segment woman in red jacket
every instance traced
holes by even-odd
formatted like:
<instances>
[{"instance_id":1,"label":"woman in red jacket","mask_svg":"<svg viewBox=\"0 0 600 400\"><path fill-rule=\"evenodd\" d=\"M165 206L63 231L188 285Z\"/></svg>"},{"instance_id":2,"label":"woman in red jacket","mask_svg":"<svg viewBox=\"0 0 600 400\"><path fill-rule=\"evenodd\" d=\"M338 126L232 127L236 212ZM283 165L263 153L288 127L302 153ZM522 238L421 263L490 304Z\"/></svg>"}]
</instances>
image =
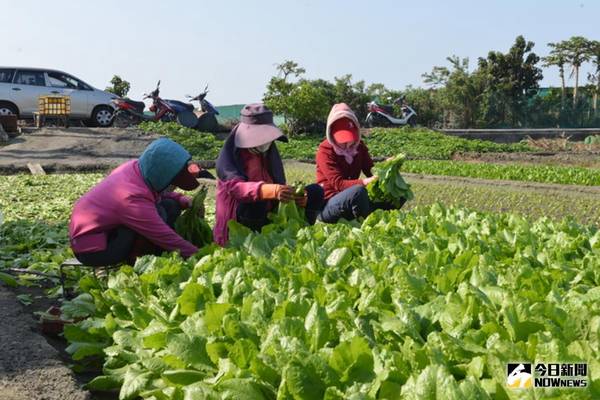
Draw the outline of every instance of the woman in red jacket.
<instances>
[{"instance_id":1,"label":"woman in red jacket","mask_svg":"<svg viewBox=\"0 0 600 400\"><path fill-rule=\"evenodd\" d=\"M358 217L365 217L376 209L391 209L395 207L385 203L377 203L370 201L366 188L369 183L378 178L372 174L373 162L369 154L368 148L361 139L358 119L352 110L344 103L333 105L327 120L326 138L319 146L316 156L316 169L317 181L324 189L326 204L319 217L323 222L334 223L341 218L352 220ZM366 176L362 179L360 178L361 172Z\"/></svg>"}]
</instances>

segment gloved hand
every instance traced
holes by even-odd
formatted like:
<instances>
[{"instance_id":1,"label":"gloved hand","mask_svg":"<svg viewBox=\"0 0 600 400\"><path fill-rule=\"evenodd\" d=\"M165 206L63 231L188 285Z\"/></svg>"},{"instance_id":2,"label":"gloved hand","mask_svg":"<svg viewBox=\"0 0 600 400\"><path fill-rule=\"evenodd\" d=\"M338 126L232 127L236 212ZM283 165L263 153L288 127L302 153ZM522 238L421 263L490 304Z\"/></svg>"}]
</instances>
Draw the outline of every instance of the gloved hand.
<instances>
[{"instance_id":1,"label":"gloved hand","mask_svg":"<svg viewBox=\"0 0 600 400\"><path fill-rule=\"evenodd\" d=\"M291 187L286 185L272 184L262 184L259 190L259 196L261 200L278 200L284 202L289 201L293 199L293 192Z\"/></svg>"},{"instance_id":2,"label":"gloved hand","mask_svg":"<svg viewBox=\"0 0 600 400\"><path fill-rule=\"evenodd\" d=\"M369 177L362 180L363 185L366 186L370 183L379 178L375 175L370 177Z\"/></svg>"},{"instance_id":3,"label":"gloved hand","mask_svg":"<svg viewBox=\"0 0 600 400\"><path fill-rule=\"evenodd\" d=\"M296 205L300 207L305 208L307 204L307 195L305 191L304 194L299 196L297 194L294 198Z\"/></svg>"},{"instance_id":4,"label":"gloved hand","mask_svg":"<svg viewBox=\"0 0 600 400\"><path fill-rule=\"evenodd\" d=\"M188 196L182 196L180 201L180 205L182 209L187 209L191 207L192 203L192 198Z\"/></svg>"}]
</instances>

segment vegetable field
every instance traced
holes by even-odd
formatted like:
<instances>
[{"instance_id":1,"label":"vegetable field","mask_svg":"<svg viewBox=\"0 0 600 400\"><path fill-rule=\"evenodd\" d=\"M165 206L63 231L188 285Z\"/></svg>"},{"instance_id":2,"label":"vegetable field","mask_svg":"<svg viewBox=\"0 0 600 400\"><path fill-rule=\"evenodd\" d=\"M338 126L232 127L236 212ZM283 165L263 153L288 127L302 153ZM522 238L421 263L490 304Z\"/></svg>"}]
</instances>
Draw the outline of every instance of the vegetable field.
<instances>
[{"instance_id":1,"label":"vegetable field","mask_svg":"<svg viewBox=\"0 0 600 400\"><path fill-rule=\"evenodd\" d=\"M512 216L496 216L434 206L409 213L377 212L360 224L304 226L284 211L261 236L238 226L233 229L233 246L187 263L175 257L147 258L110 276L106 285L88 276L79 284L84 293L63 308L72 317L89 317L65 330L75 361L93 355L105 358L104 373L87 386L97 389L120 388L121 398L148 398L349 399L520 398L524 394L505 388L506 363L518 360L587 362L591 371L600 371L599 332L600 232L567 223L531 222ZM593 375L588 389L532 391L530 397L588 399L600 395L600 376Z\"/></svg>"},{"instance_id":2,"label":"vegetable field","mask_svg":"<svg viewBox=\"0 0 600 400\"><path fill-rule=\"evenodd\" d=\"M64 337L77 370L86 370L96 376L85 387L95 391L113 391L119 399L379 399L592 399L600 397L600 236L596 197L550 196L534 192L497 188L474 189L461 185L420 181L385 179L386 172L400 168L401 158L379 164L383 187L414 192L414 198L400 211L378 211L361 222L305 226L294 204L285 205L260 235L234 223L230 247L208 246L191 259L185 261L173 254L143 258L100 279L85 271L70 271L78 296L62 305L63 317L79 322L65 326ZM2 223L0 227L0 282L11 285L37 285L41 277L27 274L15 278L8 270L16 267L55 275L61 262L71 256L66 236L66 225L73 202L102 177L103 173L37 176L0 176ZM510 389L505 382L508 362L584 362L588 364L587 387L576 389ZM288 180L311 182L315 166L287 162ZM199 193L196 206L206 193L206 218L211 225L214 213L213 188ZM406 170L422 162L410 160L401 165ZM47 291L48 296L61 295L55 286ZM199 227L203 241L205 227Z\"/></svg>"},{"instance_id":3,"label":"vegetable field","mask_svg":"<svg viewBox=\"0 0 600 400\"><path fill-rule=\"evenodd\" d=\"M535 182L591 186L600 186L600 169L546 165L530 165L479 163L439 160L412 160L405 163L403 170L409 172L436 175L458 176L478 178Z\"/></svg>"},{"instance_id":4,"label":"vegetable field","mask_svg":"<svg viewBox=\"0 0 600 400\"><path fill-rule=\"evenodd\" d=\"M533 150L526 144L501 144L480 140L471 140L449 136L423 128L373 129L369 136L362 138L368 146L372 156L379 158L394 156L400 153L406 154L408 159L450 159L454 154L462 152L524 152ZM213 135L182 127L175 123L147 122L140 125L141 130L155 133L169 137L180 143L189 150L197 160L212 160L216 158L223 142L217 139ZM278 142L277 145L283 158L299 160L314 160L315 154L319 144L324 138L324 132L320 135L302 136L291 137L288 143Z\"/></svg>"}]
</instances>

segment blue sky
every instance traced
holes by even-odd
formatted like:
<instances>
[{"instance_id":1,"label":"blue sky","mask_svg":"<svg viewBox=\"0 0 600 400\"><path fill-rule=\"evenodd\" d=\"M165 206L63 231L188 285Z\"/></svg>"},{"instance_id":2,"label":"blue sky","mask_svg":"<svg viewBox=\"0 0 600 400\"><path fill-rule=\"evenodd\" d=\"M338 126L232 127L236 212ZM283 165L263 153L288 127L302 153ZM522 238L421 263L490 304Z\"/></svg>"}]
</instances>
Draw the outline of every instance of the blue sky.
<instances>
[{"instance_id":1,"label":"blue sky","mask_svg":"<svg viewBox=\"0 0 600 400\"><path fill-rule=\"evenodd\" d=\"M422 85L421 75L436 65L445 65L447 56L454 54L471 59L471 65L475 66L477 58L492 50L506 51L519 33L536 43L535 52L542 56L548 54L546 44L579 35L600 41L600 1L539 0L469 1L464 0L376 1L335 0L269 1L139 1L135 0L69 1L0 0L0 37L4 38L0 58L0 65L23 65L61 69L103 89L114 74L119 74L132 83L131 97L138 98L161 78L162 95L167 98L178 98L198 92L208 83L211 90L208 99L217 104L243 103L261 100L268 79L275 73L275 64L287 59L295 60L307 70L307 77L328 79L348 73L369 83L380 82L391 88ZM544 85L559 85L557 69L544 70Z\"/></svg>"}]
</instances>

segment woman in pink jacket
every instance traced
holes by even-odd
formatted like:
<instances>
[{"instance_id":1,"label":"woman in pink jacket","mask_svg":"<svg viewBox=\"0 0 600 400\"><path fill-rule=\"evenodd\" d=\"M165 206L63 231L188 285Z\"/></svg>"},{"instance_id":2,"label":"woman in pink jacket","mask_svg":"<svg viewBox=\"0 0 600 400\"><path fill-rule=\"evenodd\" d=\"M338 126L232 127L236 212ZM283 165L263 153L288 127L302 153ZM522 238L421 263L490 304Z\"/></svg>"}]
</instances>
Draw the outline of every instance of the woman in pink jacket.
<instances>
[{"instance_id":1,"label":"woman in pink jacket","mask_svg":"<svg viewBox=\"0 0 600 400\"><path fill-rule=\"evenodd\" d=\"M267 213L276 209L279 201L290 201L295 200L298 205L305 208L305 215L308 222L313 224L323 205L323 189L318 184L306 185L304 197L294 198L291 187L287 186L282 162L274 140L288 141L282 132L274 125L272 112L261 103L246 105L241 112L240 123L234 127L226 140L217 160L216 167L218 177L216 199L216 222L214 230L214 238L219 245L224 246L228 240L227 223L233 219L257 232L268 223Z\"/></svg>"},{"instance_id":2,"label":"woman in pink jacket","mask_svg":"<svg viewBox=\"0 0 600 400\"><path fill-rule=\"evenodd\" d=\"M199 249L178 235L173 228L176 219L184 208L191 206L191 198L171 190L175 186L187 190L192 190L198 187L197 176L201 174L201 168L196 164L190 162L191 156L182 146L167 138L162 138L152 142L138 159L129 161L121 165L77 201L74 206L69 227L70 244L76 258L85 265L94 266L107 266L126 262L133 263L136 257L145 254L156 254L162 251L178 251L184 257L189 257Z\"/></svg>"}]
</instances>

